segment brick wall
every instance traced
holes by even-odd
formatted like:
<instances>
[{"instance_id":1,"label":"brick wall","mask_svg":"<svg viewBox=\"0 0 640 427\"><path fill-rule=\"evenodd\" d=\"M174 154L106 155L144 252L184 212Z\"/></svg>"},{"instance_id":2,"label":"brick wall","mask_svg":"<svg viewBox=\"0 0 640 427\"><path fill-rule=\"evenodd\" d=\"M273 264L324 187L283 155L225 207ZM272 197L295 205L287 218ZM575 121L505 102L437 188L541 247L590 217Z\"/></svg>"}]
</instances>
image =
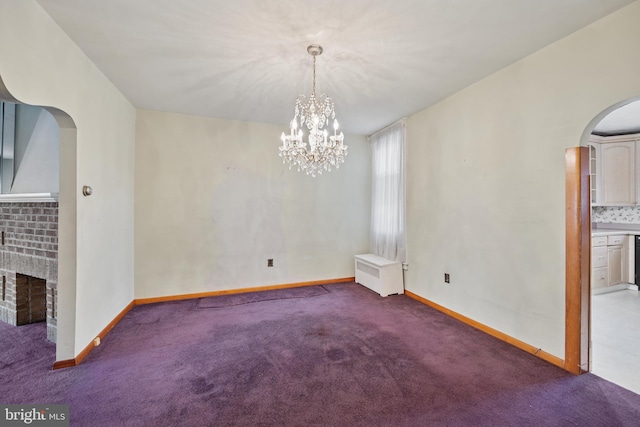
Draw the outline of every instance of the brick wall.
<instances>
[{"instance_id":1,"label":"brick wall","mask_svg":"<svg viewBox=\"0 0 640 427\"><path fill-rule=\"evenodd\" d=\"M0 300L0 321L18 326L18 306L24 299L18 288L31 285L19 282L22 275L45 280L47 336L49 340L56 342L57 295L58 214L58 202L0 202L0 273L2 277L2 300ZM33 285L37 288L30 288L33 295L42 292L42 285Z\"/></svg>"}]
</instances>

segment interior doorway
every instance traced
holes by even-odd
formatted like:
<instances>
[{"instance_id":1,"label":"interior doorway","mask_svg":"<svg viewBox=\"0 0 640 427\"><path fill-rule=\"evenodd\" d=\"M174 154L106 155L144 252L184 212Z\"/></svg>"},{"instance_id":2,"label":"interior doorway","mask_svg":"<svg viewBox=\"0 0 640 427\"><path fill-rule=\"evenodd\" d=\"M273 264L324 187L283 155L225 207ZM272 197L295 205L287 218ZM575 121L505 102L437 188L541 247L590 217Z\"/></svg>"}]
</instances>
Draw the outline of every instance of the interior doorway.
<instances>
[{"instance_id":1,"label":"interior doorway","mask_svg":"<svg viewBox=\"0 0 640 427\"><path fill-rule=\"evenodd\" d=\"M55 299L48 300L53 306L51 313L55 316L56 326L55 360L62 360L74 358L75 352L75 339L76 329L75 325L76 277L76 251L77 241L76 237L77 185L77 129L74 121L67 113L54 107L33 105L49 112L59 131L59 147L58 172L59 182L57 227L58 231L57 267L53 267L47 263L47 268L55 275L57 286ZM12 95L0 75L0 100L21 105L27 105ZM29 274L35 276L40 276L39 274ZM22 272L28 274L28 270Z\"/></svg>"},{"instance_id":2,"label":"interior doorway","mask_svg":"<svg viewBox=\"0 0 640 427\"><path fill-rule=\"evenodd\" d=\"M59 139L60 129L53 115L44 108L0 100L0 275L2 283L2 297L0 301L0 321L21 329L25 325L42 322L41 335L54 345L57 341L57 315L58 293L57 279L58 251L58 236L59 152Z\"/></svg>"},{"instance_id":3,"label":"interior doorway","mask_svg":"<svg viewBox=\"0 0 640 427\"><path fill-rule=\"evenodd\" d=\"M588 265L587 289L581 326L587 329L587 371L640 394L640 376L633 365L634 356L640 352L640 333L634 326L640 319L640 296L638 292L635 263L635 241L640 232L640 101L636 98L623 101L604 110L593 119L585 129L581 143L583 152L588 159L583 166L582 174L587 176L588 190L586 199L581 201L583 209L588 208L589 220L583 224L588 231L588 235L582 234L588 241L589 258L582 261ZM572 305L567 291L567 308Z\"/></svg>"}]
</instances>

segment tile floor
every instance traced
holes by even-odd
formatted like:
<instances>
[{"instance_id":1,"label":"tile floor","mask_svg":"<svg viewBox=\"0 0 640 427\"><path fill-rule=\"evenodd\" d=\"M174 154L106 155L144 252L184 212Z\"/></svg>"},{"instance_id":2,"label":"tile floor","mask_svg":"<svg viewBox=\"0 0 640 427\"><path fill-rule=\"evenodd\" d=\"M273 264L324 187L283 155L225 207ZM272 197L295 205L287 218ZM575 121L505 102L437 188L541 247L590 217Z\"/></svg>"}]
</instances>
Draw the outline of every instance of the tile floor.
<instances>
[{"instance_id":1,"label":"tile floor","mask_svg":"<svg viewBox=\"0 0 640 427\"><path fill-rule=\"evenodd\" d=\"M633 290L623 290L614 292L596 295L592 295L592 321L591 325L592 357L591 372L596 375L637 393L640 394L640 292Z\"/></svg>"}]
</instances>

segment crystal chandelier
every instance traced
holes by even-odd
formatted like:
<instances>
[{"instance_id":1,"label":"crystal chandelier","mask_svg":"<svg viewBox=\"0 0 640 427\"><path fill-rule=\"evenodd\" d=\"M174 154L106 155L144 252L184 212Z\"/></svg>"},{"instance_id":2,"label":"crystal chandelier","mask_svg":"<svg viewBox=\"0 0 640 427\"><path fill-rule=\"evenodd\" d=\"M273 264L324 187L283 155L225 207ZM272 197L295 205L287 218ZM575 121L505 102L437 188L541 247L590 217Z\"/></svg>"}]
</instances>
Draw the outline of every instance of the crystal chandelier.
<instances>
[{"instance_id":1,"label":"crystal chandelier","mask_svg":"<svg viewBox=\"0 0 640 427\"><path fill-rule=\"evenodd\" d=\"M307 51L313 58L313 83L311 95L308 99L303 95L299 95L296 102L294 117L290 123L290 135L282 133L281 138L282 144L279 148L279 156L283 158L283 163L288 163L290 168L295 165L299 171L304 171L314 177L324 171L331 171L332 167L338 168L347 154L348 146L343 144L344 136L342 132L338 133L339 125L335 118L334 103L330 98L323 94L316 96L316 58L324 51L320 45L313 44L307 47ZM329 119L333 119L333 136L326 129L329 125ZM307 140L305 140L305 126L307 130Z\"/></svg>"}]
</instances>

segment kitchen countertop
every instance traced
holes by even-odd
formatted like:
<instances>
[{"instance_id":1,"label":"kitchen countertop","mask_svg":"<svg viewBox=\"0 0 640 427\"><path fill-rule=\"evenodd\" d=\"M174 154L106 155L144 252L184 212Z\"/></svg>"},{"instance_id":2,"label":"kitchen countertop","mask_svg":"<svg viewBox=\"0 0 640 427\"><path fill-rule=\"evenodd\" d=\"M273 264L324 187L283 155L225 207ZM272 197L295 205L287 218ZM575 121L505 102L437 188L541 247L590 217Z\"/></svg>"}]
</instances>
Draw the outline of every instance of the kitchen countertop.
<instances>
[{"instance_id":1,"label":"kitchen countertop","mask_svg":"<svg viewBox=\"0 0 640 427\"><path fill-rule=\"evenodd\" d=\"M597 236L620 235L640 235L640 230L626 229L619 229L597 228L593 228L592 231L592 236L596 237Z\"/></svg>"}]
</instances>

